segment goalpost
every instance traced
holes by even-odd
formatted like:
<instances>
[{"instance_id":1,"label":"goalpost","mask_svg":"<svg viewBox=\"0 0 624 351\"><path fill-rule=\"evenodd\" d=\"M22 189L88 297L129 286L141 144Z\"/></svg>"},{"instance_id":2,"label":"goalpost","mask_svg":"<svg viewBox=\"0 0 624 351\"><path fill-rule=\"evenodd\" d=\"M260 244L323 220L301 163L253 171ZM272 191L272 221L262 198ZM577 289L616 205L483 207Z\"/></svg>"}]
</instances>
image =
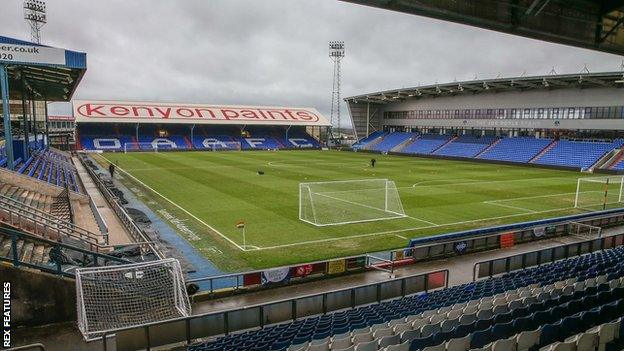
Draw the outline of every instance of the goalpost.
<instances>
[{"instance_id":1,"label":"goalpost","mask_svg":"<svg viewBox=\"0 0 624 351\"><path fill-rule=\"evenodd\" d=\"M577 182L577 186L574 203L574 207L594 211L607 209L611 205L621 205L624 200L624 176L608 176L606 177L598 177L578 178Z\"/></svg>"},{"instance_id":2,"label":"goalpost","mask_svg":"<svg viewBox=\"0 0 624 351\"><path fill-rule=\"evenodd\" d=\"M219 141L221 142L209 143L207 144L208 148L212 151L240 151L241 149L241 142L226 141Z\"/></svg>"},{"instance_id":3,"label":"goalpost","mask_svg":"<svg viewBox=\"0 0 624 351\"><path fill-rule=\"evenodd\" d=\"M114 329L137 326L148 323L189 316L191 312L191 307L186 288L183 274L179 261L172 258L163 260L115 266L76 269L77 317L78 326L86 341L101 337L103 333Z\"/></svg>"},{"instance_id":4,"label":"goalpost","mask_svg":"<svg viewBox=\"0 0 624 351\"><path fill-rule=\"evenodd\" d=\"M321 182L299 183L299 219L315 226L325 226L402 218L406 217L398 191L394 182L386 179L367 179L363 180L354 180Z\"/></svg>"},{"instance_id":5,"label":"goalpost","mask_svg":"<svg viewBox=\"0 0 624 351\"><path fill-rule=\"evenodd\" d=\"M162 147L157 144L159 143L143 142L130 142L128 143L124 143L123 148L124 149L124 153L126 153L134 151L149 151L158 152L158 149Z\"/></svg>"},{"instance_id":6,"label":"goalpost","mask_svg":"<svg viewBox=\"0 0 624 351\"><path fill-rule=\"evenodd\" d=\"M592 225L578 222L569 222L569 233L576 236L588 239L601 238L602 228L597 226Z\"/></svg>"}]
</instances>

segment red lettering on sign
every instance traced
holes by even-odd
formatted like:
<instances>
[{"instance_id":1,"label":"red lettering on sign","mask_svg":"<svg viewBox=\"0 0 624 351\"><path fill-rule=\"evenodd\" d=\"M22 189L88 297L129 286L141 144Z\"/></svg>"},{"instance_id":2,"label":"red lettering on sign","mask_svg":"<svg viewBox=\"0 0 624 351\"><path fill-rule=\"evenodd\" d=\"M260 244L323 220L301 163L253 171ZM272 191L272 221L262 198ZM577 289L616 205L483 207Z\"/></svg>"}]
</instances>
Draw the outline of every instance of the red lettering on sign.
<instances>
[{"instance_id":1,"label":"red lettering on sign","mask_svg":"<svg viewBox=\"0 0 624 351\"><path fill-rule=\"evenodd\" d=\"M121 106L114 106L110 108L110 112L115 115L118 116L124 116L128 115L129 111L129 109L125 107Z\"/></svg>"},{"instance_id":2,"label":"red lettering on sign","mask_svg":"<svg viewBox=\"0 0 624 351\"><path fill-rule=\"evenodd\" d=\"M224 117L228 120L233 119L235 119L239 117L239 115L236 111L232 110L222 109L221 112Z\"/></svg>"},{"instance_id":3,"label":"red lettering on sign","mask_svg":"<svg viewBox=\"0 0 624 351\"><path fill-rule=\"evenodd\" d=\"M155 110L159 112L160 112L164 119L165 118L169 118L171 112L171 108L169 108L169 107L163 110L162 111L159 107L155 107Z\"/></svg>"}]
</instances>

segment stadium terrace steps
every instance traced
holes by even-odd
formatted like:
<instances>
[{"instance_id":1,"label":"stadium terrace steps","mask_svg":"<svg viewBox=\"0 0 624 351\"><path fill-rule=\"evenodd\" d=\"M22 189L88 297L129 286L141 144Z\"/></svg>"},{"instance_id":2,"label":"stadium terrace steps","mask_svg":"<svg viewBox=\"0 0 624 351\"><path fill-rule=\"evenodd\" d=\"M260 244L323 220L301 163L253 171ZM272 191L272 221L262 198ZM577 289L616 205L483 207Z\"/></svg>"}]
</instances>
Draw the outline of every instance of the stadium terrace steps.
<instances>
[{"instance_id":1,"label":"stadium terrace steps","mask_svg":"<svg viewBox=\"0 0 624 351\"><path fill-rule=\"evenodd\" d=\"M544 147L544 148L528 161L528 163L534 163L538 160L544 155L557 145L558 141L559 140L552 140L549 144Z\"/></svg>"},{"instance_id":2,"label":"stadium terrace steps","mask_svg":"<svg viewBox=\"0 0 624 351\"><path fill-rule=\"evenodd\" d=\"M504 161L512 162L527 163L543 150L552 142L550 139L541 139L530 137L515 137L513 138L505 138L499 139L497 143L490 148L481 153L479 157L481 159Z\"/></svg>"},{"instance_id":3,"label":"stadium terrace steps","mask_svg":"<svg viewBox=\"0 0 624 351\"><path fill-rule=\"evenodd\" d=\"M402 151L403 153L412 154L430 154L441 146L450 141L451 137L447 135L427 134L423 134L418 138L411 143L405 146Z\"/></svg>"},{"instance_id":4,"label":"stadium terrace steps","mask_svg":"<svg viewBox=\"0 0 624 351\"><path fill-rule=\"evenodd\" d=\"M460 136L454 138L433 152L433 154L447 156L473 158L480 153L493 142L494 138L490 137L481 137L479 138L471 136Z\"/></svg>"},{"instance_id":5,"label":"stadium terrace steps","mask_svg":"<svg viewBox=\"0 0 624 351\"><path fill-rule=\"evenodd\" d=\"M412 136L399 144L393 147L390 151L392 152L396 152L401 153L405 147L412 143L420 137L420 135L417 135L412 133Z\"/></svg>"},{"instance_id":6,"label":"stadium terrace steps","mask_svg":"<svg viewBox=\"0 0 624 351\"><path fill-rule=\"evenodd\" d=\"M381 138L379 142L368 148L370 150L380 151L383 152L387 152L399 145L404 143L412 138L413 138L414 134L410 133L400 132L394 132L387 135Z\"/></svg>"},{"instance_id":7,"label":"stadium terrace steps","mask_svg":"<svg viewBox=\"0 0 624 351\"><path fill-rule=\"evenodd\" d=\"M481 154L482 155L490 150L500 143L502 139L500 138L496 138L493 142L480 152L473 157L477 158L481 158Z\"/></svg>"},{"instance_id":8,"label":"stadium terrace steps","mask_svg":"<svg viewBox=\"0 0 624 351\"><path fill-rule=\"evenodd\" d=\"M40 150L34 151L30 158L19 167L16 172L23 175L47 182L60 187L68 186L70 190L76 192L82 192L76 178L77 174L74 166L64 153L49 149L51 150Z\"/></svg>"},{"instance_id":9,"label":"stadium terrace steps","mask_svg":"<svg viewBox=\"0 0 624 351\"><path fill-rule=\"evenodd\" d=\"M588 329L619 318L624 312L624 268L624 247L618 247L521 270L466 284L354 308L296 320L292 322L266 326L261 329L226 335L198 345L189 346L188 351L244 350L297 350L302 351L336 349L375 350L393 345L405 345L406 348L392 348L392 350L456 350L447 346L454 340L463 339L464 346L457 350L477 349L498 350L515 349L520 340L516 335L538 329L537 336L526 346L517 348L536 350ZM509 338L508 347L499 346ZM318 347L314 344L325 344Z\"/></svg>"},{"instance_id":10,"label":"stadium terrace steps","mask_svg":"<svg viewBox=\"0 0 624 351\"><path fill-rule=\"evenodd\" d=\"M457 136L453 136L444 143L439 146L431 151L430 153L432 154L436 154L436 153L452 143L453 142L459 138Z\"/></svg>"},{"instance_id":11,"label":"stadium terrace steps","mask_svg":"<svg viewBox=\"0 0 624 351\"><path fill-rule=\"evenodd\" d=\"M51 195L47 195L8 184L5 183L0 185L0 195L22 202L26 205L37 209L43 211L50 213L52 204L54 199Z\"/></svg>"},{"instance_id":12,"label":"stadium terrace steps","mask_svg":"<svg viewBox=\"0 0 624 351\"><path fill-rule=\"evenodd\" d=\"M619 141L610 142L576 141L560 140L554 146L533 162L538 164L553 165L587 169L597 162L603 156L610 151L619 146Z\"/></svg>"},{"instance_id":13,"label":"stadium terrace steps","mask_svg":"<svg viewBox=\"0 0 624 351\"><path fill-rule=\"evenodd\" d=\"M384 135L386 133L382 131L374 131L374 132L353 144L352 147L355 149L363 149L369 143Z\"/></svg>"},{"instance_id":14,"label":"stadium terrace steps","mask_svg":"<svg viewBox=\"0 0 624 351\"><path fill-rule=\"evenodd\" d=\"M624 170L624 148L622 148L617 151L618 152L616 156L612 162L607 166L608 169L617 170Z\"/></svg>"},{"instance_id":15,"label":"stadium terrace steps","mask_svg":"<svg viewBox=\"0 0 624 351\"><path fill-rule=\"evenodd\" d=\"M31 242L25 239L18 239L16 247L20 261L36 265L46 264L49 260L52 247L49 245ZM0 257L8 259L13 259L12 244L11 236L5 235L0 236Z\"/></svg>"},{"instance_id":16,"label":"stadium terrace steps","mask_svg":"<svg viewBox=\"0 0 624 351\"><path fill-rule=\"evenodd\" d=\"M379 136L371 140L364 145L363 146L364 149L369 150L374 150L374 147L380 143L385 139L388 134L389 133L383 132L382 133L378 135Z\"/></svg>"}]
</instances>

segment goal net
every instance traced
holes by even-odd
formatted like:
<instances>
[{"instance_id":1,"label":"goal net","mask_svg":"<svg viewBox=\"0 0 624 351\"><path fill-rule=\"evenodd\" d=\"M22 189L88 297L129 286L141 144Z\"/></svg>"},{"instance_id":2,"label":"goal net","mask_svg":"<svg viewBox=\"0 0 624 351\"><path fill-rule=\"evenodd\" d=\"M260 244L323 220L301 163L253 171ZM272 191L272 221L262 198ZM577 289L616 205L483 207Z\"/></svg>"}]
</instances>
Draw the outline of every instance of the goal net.
<instances>
[{"instance_id":1,"label":"goal net","mask_svg":"<svg viewBox=\"0 0 624 351\"><path fill-rule=\"evenodd\" d=\"M129 143L124 143L124 153L131 152L141 151L145 151L158 152L160 147L160 149L164 148L164 146L157 143L143 142L131 142Z\"/></svg>"},{"instance_id":2,"label":"goal net","mask_svg":"<svg viewBox=\"0 0 624 351\"><path fill-rule=\"evenodd\" d=\"M595 177L579 178L577 181L577 186L574 203L574 207L584 209L591 211L595 211L622 206L624 189L624 177L620 176L611 176L607 177Z\"/></svg>"},{"instance_id":3,"label":"goal net","mask_svg":"<svg viewBox=\"0 0 624 351\"><path fill-rule=\"evenodd\" d=\"M591 225L577 222L569 222L569 234L588 239L592 239L601 237L601 233L602 229L601 227Z\"/></svg>"},{"instance_id":4,"label":"goal net","mask_svg":"<svg viewBox=\"0 0 624 351\"><path fill-rule=\"evenodd\" d=\"M325 226L402 218L406 217L397 188L394 182L386 179L370 179L366 180L331 181L325 182L299 183L299 219L316 226Z\"/></svg>"},{"instance_id":5,"label":"goal net","mask_svg":"<svg viewBox=\"0 0 624 351\"><path fill-rule=\"evenodd\" d=\"M217 143L208 143L207 146L210 150L215 151L237 151L241 150L241 143L239 142L223 142L221 141Z\"/></svg>"},{"instance_id":6,"label":"goal net","mask_svg":"<svg viewBox=\"0 0 624 351\"><path fill-rule=\"evenodd\" d=\"M174 258L150 262L107 267L81 268L76 270L77 312L78 326L86 340L92 340L101 336L106 331L187 316L191 314L190 302L187 294L183 275L179 262Z\"/></svg>"}]
</instances>

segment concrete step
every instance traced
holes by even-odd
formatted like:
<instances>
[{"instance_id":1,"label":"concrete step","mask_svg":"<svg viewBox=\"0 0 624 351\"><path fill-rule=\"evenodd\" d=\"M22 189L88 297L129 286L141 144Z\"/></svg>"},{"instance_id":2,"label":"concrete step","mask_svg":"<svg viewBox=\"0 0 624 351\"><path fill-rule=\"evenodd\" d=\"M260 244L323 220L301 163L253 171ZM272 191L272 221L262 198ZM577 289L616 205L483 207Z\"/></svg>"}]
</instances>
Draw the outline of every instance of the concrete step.
<instances>
[{"instance_id":1,"label":"concrete step","mask_svg":"<svg viewBox=\"0 0 624 351\"><path fill-rule=\"evenodd\" d=\"M22 248L22 249L19 255L21 261L30 263L31 261L34 245L32 242L24 242Z\"/></svg>"},{"instance_id":2,"label":"concrete step","mask_svg":"<svg viewBox=\"0 0 624 351\"><path fill-rule=\"evenodd\" d=\"M7 236L0 236L0 256L4 257L8 257L9 254L11 250L11 237Z\"/></svg>"},{"instance_id":3,"label":"concrete step","mask_svg":"<svg viewBox=\"0 0 624 351\"><path fill-rule=\"evenodd\" d=\"M43 262L44 255L46 248L46 246L42 245L35 245L33 251L31 258L31 263L34 264L38 264L47 263L47 261Z\"/></svg>"}]
</instances>

